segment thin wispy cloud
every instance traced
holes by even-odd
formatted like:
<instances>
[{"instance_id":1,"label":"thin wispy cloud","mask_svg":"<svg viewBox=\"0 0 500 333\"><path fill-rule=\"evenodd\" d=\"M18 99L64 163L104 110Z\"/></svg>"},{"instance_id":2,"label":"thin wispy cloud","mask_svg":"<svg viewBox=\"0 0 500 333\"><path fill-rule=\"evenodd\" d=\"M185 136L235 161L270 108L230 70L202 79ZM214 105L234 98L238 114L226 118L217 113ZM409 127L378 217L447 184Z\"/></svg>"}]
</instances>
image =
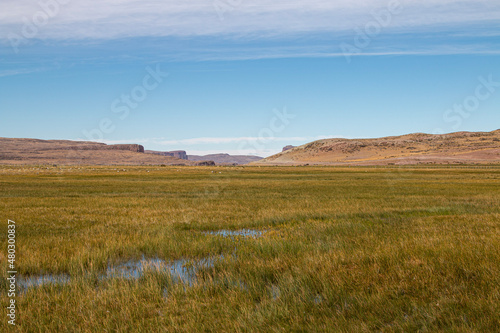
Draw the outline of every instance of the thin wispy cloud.
<instances>
[{"instance_id":1,"label":"thin wispy cloud","mask_svg":"<svg viewBox=\"0 0 500 333\"><path fill-rule=\"evenodd\" d=\"M48 18L44 24L40 24L37 38L74 39L92 38L103 39L145 36L245 35L251 37L274 37L284 34L302 32L330 31L335 32L349 30L363 25L372 19L373 14L383 11L394 0L371 0L357 1L339 0L291 1L279 0L271 2L262 0L242 0L240 4L230 5L231 1L190 0L150 0L146 1L126 0L107 0L103 1L65 0ZM500 2L488 0L430 0L426 1L412 0L399 0L402 10L400 14L395 15L388 29L393 30L409 28L439 27L500 20ZM5 0L0 3L0 29L2 38L8 38L9 33L17 33L40 12L49 11L39 3L28 0ZM221 10L220 4L226 4Z\"/></svg>"},{"instance_id":2,"label":"thin wispy cloud","mask_svg":"<svg viewBox=\"0 0 500 333\"><path fill-rule=\"evenodd\" d=\"M310 140L310 138L302 137L276 137L272 138L264 137L232 137L228 138L210 137L201 137L203 138L198 138L175 140L171 140L159 141L158 144L167 145L190 145L211 144L209 145L218 144L224 144L246 142L290 142L305 141Z\"/></svg>"},{"instance_id":3,"label":"thin wispy cloud","mask_svg":"<svg viewBox=\"0 0 500 333\"><path fill-rule=\"evenodd\" d=\"M176 146L183 145L187 146L198 145L213 145L232 144L244 142L254 143L253 142L265 143L278 142L295 143L299 142L306 143L312 141L330 138L343 138L343 136L337 135L318 135L320 136L308 137L251 137L253 136L245 137L206 137L172 140L168 140L161 138L145 138L122 140L101 140L100 142L111 144L127 144L134 143L167 146ZM86 139L78 139L84 141Z\"/></svg>"},{"instance_id":4,"label":"thin wispy cloud","mask_svg":"<svg viewBox=\"0 0 500 333\"><path fill-rule=\"evenodd\" d=\"M146 150L158 150L162 151L179 150L186 150L189 155L203 155L223 153L227 153L233 155L251 155L265 157L273 155L282 151L282 147L289 144L300 145L308 143L313 141L330 138L346 138L339 135L320 135L309 137L305 136L301 137L277 137L273 138L251 137L206 137L172 140L167 140L163 138L141 138L121 140L100 140L99 142L110 144L129 144L134 143L144 145ZM84 138L78 140L86 141Z\"/></svg>"},{"instance_id":5,"label":"thin wispy cloud","mask_svg":"<svg viewBox=\"0 0 500 333\"><path fill-rule=\"evenodd\" d=\"M224 153L232 155L250 155L254 156L267 157L281 152L281 149L264 149L260 150L250 149L239 149L241 150L233 149L227 149L223 151L211 149L207 150L194 150L190 149L187 151L188 155L204 155L217 154Z\"/></svg>"},{"instance_id":6,"label":"thin wispy cloud","mask_svg":"<svg viewBox=\"0 0 500 333\"><path fill-rule=\"evenodd\" d=\"M346 43L355 46L355 41L368 25L386 20L373 42L351 56L479 54L496 54L500 49L499 42L494 40L500 29L500 2L488 0L374 0L352 1L345 0L285 1L244 0L240 1L218 0L106 0L98 2L79 0L49 0L38 2L27 0L5 0L0 3L0 54L12 55L31 48L33 53L23 53L25 63L38 63L46 65L54 58L54 50L68 61L89 62L93 61L83 49L106 53L107 62L146 61L223 61L292 58L343 57L346 53L340 45ZM397 3L397 13L387 16L388 10ZM57 4L52 7L42 4Z\"/></svg>"},{"instance_id":7,"label":"thin wispy cloud","mask_svg":"<svg viewBox=\"0 0 500 333\"><path fill-rule=\"evenodd\" d=\"M45 69L38 68L36 69L14 69L0 70L0 77L14 76L19 75L29 74L39 72L44 70Z\"/></svg>"}]
</instances>

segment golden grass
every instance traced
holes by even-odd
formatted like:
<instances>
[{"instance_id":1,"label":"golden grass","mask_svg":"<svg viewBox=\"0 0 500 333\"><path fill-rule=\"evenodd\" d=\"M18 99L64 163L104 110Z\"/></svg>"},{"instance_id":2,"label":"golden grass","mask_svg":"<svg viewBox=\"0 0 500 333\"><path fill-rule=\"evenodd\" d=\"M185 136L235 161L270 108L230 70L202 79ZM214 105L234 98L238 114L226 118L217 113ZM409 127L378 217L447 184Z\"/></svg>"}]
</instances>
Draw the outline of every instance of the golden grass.
<instances>
[{"instance_id":1,"label":"golden grass","mask_svg":"<svg viewBox=\"0 0 500 333\"><path fill-rule=\"evenodd\" d=\"M17 222L17 269L23 274L67 273L73 278L68 285L52 285L31 289L17 298L19 319L15 330L22 332L67 332L258 331L476 331L496 331L500 325L500 168L480 169L363 168L301 167L276 168L268 167L15 167L3 166L0 170L2 225L0 267L7 272L6 243L7 218ZM144 256L169 260L224 255L214 266L201 269L194 285L174 284L169 274L151 271L137 280L96 278L110 264ZM265 231L261 238L228 238L204 233L210 230L251 228ZM6 283L2 281L0 306L7 306ZM2 331L12 330L5 316L0 325Z\"/></svg>"}]
</instances>

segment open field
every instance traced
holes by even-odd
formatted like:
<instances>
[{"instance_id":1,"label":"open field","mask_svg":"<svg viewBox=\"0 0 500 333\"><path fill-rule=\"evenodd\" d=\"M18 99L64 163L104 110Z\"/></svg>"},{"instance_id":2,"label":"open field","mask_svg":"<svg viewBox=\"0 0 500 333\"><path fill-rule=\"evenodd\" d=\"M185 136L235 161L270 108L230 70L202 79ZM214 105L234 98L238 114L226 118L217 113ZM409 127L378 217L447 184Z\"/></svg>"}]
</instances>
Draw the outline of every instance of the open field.
<instances>
[{"instance_id":1,"label":"open field","mask_svg":"<svg viewBox=\"0 0 500 333\"><path fill-rule=\"evenodd\" d=\"M326 331L361 332L366 331L409 332L416 331L495 332L500 325L500 166L481 168L276 167L92 167L0 166L1 249L0 266L4 277L7 271L7 218L16 221L16 263L19 274L26 276L40 274L68 274L71 278L70 283L29 289L17 298L18 319L15 329L9 326L5 314L0 321L0 331L39 332L143 332ZM99 278L108 266L143 257L168 260L213 258L214 265L200 267L193 283L175 283L170 274L152 270L137 279ZM223 237L206 231L252 229L262 231L262 237ZM8 301L6 280L2 278L0 303L4 314Z\"/></svg>"}]
</instances>

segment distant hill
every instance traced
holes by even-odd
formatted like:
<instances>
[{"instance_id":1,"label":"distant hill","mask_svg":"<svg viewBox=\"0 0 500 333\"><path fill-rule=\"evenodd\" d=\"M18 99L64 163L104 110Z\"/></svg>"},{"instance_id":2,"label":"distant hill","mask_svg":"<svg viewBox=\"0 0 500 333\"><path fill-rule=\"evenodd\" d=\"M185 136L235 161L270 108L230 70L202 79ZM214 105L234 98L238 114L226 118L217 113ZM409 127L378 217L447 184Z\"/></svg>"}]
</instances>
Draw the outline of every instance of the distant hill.
<instances>
[{"instance_id":1,"label":"distant hill","mask_svg":"<svg viewBox=\"0 0 500 333\"><path fill-rule=\"evenodd\" d=\"M306 164L315 165L393 165L419 164L500 163L500 130L489 132L461 132L435 135L419 133L373 139L323 139L290 149L251 164L256 165L302 165Z\"/></svg>"},{"instance_id":2,"label":"distant hill","mask_svg":"<svg viewBox=\"0 0 500 333\"><path fill-rule=\"evenodd\" d=\"M246 164L264 159L261 157L250 155L231 155L222 153L220 154L211 154L202 156L194 155L188 155L188 160L195 161L202 161L209 160L213 161L217 164L235 164L239 165Z\"/></svg>"},{"instance_id":3,"label":"distant hill","mask_svg":"<svg viewBox=\"0 0 500 333\"><path fill-rule=\"evenodd\" d=\"M137 144L119 145L108 145L103 143L80 141L57 140L20 139L16 138L0 138L0 164L52 164L73 165L77 164L88 165L203 165L211 164L209 162L196 162L184 160L176 158L152 154L145 154L143 146Z\"/></svg>"}]
</instances>

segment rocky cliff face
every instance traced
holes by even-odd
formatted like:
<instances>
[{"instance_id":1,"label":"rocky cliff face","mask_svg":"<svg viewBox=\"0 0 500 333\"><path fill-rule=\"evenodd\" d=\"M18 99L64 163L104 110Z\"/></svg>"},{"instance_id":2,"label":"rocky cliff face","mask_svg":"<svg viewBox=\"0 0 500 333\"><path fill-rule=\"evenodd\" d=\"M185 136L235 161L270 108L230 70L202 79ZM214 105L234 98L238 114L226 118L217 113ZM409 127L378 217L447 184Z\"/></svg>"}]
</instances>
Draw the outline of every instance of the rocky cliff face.
<instances>
[{"instance_id":1,"label":"rocky cliff face","mask_svg":"<svg viewBox=\"0 0 500 333\"><path fill-rule=\"evenodd\" d=\"M186 160L188 159L186 151L179 150L177 151L172 151L166 153L168 154L164 156L169 156L181 159Z\"/></svg>"},{"instance_id":2,"label":"rocky cliff face","mask_svg":"<svg viewBox=\"0 0 500 333\"><path fill-rule=\"evenodd\" d=\"M188 157L186 151L181 150L175 151L168 151L164 152L158 151L151 151L149 150L145 152L147 153L154 154L164 156L173 157L184 160L188 160Z\"/></svg>"},{"instance_id":3,"label":"rocky cliff face","mask_svg":"<svg viewBox=\"0 0 500 333\"><path fill-rule=\"evenodd\" d=\"M112 145L106 146L106 149L121 150L128 150L134 152L144 153L144 148L142 145L134 144L115 144L117 145Z\"/></svg>"},{"instance_id":4,"label":"rocky cliff face","mask_svg":"<svg viewBox=\"0 0 500 333\"><path fill-rule=\"evenodd\" d=\"M2 138L7 145L10 141L13 145L17 145L21 148L32 149L29 147L36 146L38 151L47 151L56 149L61 150L120 150L144 153L144 146L137 144L122 144L108 145L103 143L80 141L58 140L49 140L27 139L20 139L18 140L6 138Z\"/></svg>"},{"instance_id":5,"label":"rocky cliff face","mask_svg":"<svg viewBox=\"0 0 500 333\"><path fill-rule=\"evenodd\" d=\"M290 145L286 145L288 146L283 147L282 152L289 150L290 150L296 147L297 146Z\"/></svg>"}]
</instances>

